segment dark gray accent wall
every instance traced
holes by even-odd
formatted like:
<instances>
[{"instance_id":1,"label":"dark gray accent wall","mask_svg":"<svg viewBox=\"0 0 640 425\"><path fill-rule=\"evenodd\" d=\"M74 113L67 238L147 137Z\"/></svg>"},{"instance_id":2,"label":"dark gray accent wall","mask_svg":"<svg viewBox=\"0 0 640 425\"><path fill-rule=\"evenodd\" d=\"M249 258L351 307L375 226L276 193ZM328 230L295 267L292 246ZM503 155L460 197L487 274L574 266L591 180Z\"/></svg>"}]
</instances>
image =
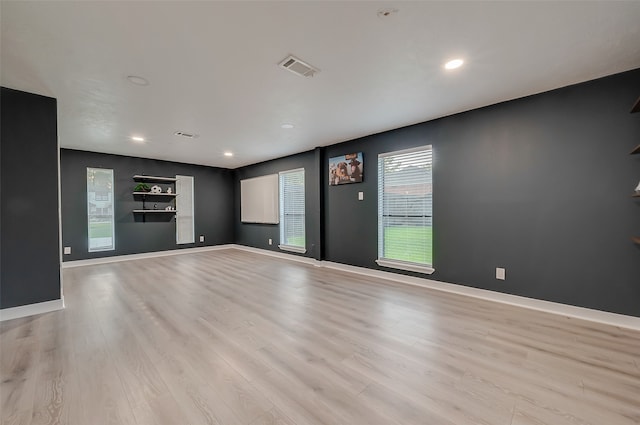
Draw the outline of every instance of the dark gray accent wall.
<instances>
[{"instance_id":1,"label":"dark gray accent wall","mask_svg":"<svg viewBox=\"0 0 640 425\"><path fill-rule=\"evenodd\" d=\"M58 190L57 112L55 99L2 87L0 100L0 191L2 199L0 209L0 308L8 308L61 299L60 274Z\"/></svg>"},{"instance_id":2,"label":"dark gray accent wall","mask_svg":"<svg viewBox=\"0 0 640 425\"><path fill-rule=\"evenodd\" d=\"M301 154L238 169L235 176L236 203L236 243L277 251L278 226L239 223L239 180L298 167L307 168L306 176L308 257L409 275L539 299L640 317L640 248L631 241L631 236L640 234L640 202L629 197L640 179L640 156L629 156L630 150L640 142L640 114L632 115L628 111L640 93L640 69L624 73L318 149ZM434 275L424 275L379 267L375 262L377 255L377 154L429 144L434 148ZM354 152L364 152L364 183L328 187L328 158ZM506 267L506 281L495 280L495 267ZM310 183L311 171L315 165L318 172L316 184ZM311 205L320 207L316 217L308 211ZM359 191L364 192L364 201L358 201ZM274 240L274 246L267 246L268 237Z\"/></svg>"},{"instance_id":3,"label":"dark gray accent wall","mask_svg":"<svg viewBox=\"0 0 640 425\"><path fill-rule=\"evenodd\" d=\"M362 150L364 154L364 183L324 188L326 260L376 269L377 245L377 157L379 153L430 144L434 150L434 273L426 278L528 297L630 315L640 316L640 249L629 239L640 232L640 203L630 197L640 178L640 160L628 154L640 141L640 115L628 112L640 93L640 69L629 72L331 146L326 149L325 158ZM495 280L495 267L506 267L506 281ZM357 191L364 191L365 201L357 201Z\"/></svg>"},{"instance_id":4,"label":"dark gray accent wall","mask_svg":"<svg viewBox=\"0 0 640 425\"><path fill-rule=\"evenodd\" d=\"M65 149L61 149L61 173L63 244L72 248L72 255L63 255L63 261L141 253L233 243L234 237L233 170L148 159ZM195 243L177 245L175 217L169 214L145 215L131 212L142 207L141 198L132 194L135 183L132 177L137 174L171 177L178 175L194 175ZM87 167L114 169L115 225L115 251L88 252L86 177ZM199 235L205 235L205 243L199 243ZM167 203L160 201L162 208Z\"/></svg>"},{"instance_id":5,"label":"dark gray accent wall","mask_svg":"<svg viewBox=\"0 0 640 425\"><path fill-rule=\"evenodd\" d=\"M319 148L314 151L310 151L299 154L240 168L235 170L235 217L236 223L235 227L236 243L248 246L278 251L279 237L279 225L267 224L242 223L240 219L240 180L266 175L299 168L305 168L305 212L306 246L307 251L304 256L321 259L321 218L323 213L318 195L320 184L319 177L321 172L318 165L321 155ZM268 245L268 239L272 239L273 245Z\"/></svg>"}]
</instances>

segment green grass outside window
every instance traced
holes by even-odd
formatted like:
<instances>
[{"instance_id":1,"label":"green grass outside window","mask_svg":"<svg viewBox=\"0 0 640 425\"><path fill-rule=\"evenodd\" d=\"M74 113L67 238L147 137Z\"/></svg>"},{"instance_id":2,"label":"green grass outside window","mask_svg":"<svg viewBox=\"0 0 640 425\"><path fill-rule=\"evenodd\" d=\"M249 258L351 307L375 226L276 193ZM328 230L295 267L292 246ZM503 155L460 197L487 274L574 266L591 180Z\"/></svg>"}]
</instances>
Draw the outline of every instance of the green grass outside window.
<instances>
[{"instance_id":1,"label":"green grass outside window","mask_svg":"<svg viewBox=\"0 0 640 425\"><path fill-rule=\"evenodd\" d=\"M432 265L432 252L431 248L432 234L432 226L390 226L384 228L384 258L411 262Z\"/></svg>"}]
</instances>

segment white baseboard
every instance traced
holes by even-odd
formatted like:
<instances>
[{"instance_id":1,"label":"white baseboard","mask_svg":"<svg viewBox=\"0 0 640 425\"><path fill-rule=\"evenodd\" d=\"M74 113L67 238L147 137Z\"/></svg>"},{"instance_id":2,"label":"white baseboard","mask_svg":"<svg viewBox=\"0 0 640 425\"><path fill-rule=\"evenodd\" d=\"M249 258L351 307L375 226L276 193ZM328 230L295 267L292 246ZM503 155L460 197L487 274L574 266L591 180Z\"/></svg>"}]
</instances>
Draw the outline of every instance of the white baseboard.
<instances>
[{"instance_id":1,"label":"white baseboard","mask_svg":"<svg viewBox=\"0 0 640 425\"><path fill-rule=\"evenodd\" d=\"M63 262L61 267L64 269L85 266L135 260L151 258L195 253L227 249L235 247L233 244L222 245L188 248L144 253L124 255L104 257Z\"/></svg>"},{"instance_id":2,"label":"white baseboard","mask_svg":"<svg viewBox=\"0 0 640 425\"><path fill-rule=\"evenodd\" d=\"M64 262L61 268L67 268L159 257L229 249L236 249L307 264L319 267L323 267L403 283L496 302L593 322L602 323L628 329L640 330L640 317L635 317L592 309L497 292L450 283L443 282L361 267L326 261L319 261L312 258L276 251L234 244L201 247L99 258ZM16 317L56 310L65 306L49 310L26 314ZM5 311L14 309L4 309L2 313L2 320L10 320L5 318ZM20 310L31 306L15 307Z\"/></svg>"},{"instance_id":3,"label":"white baseboard","mask_svg":"<svg viewBox=\"0 0 640 425\"><path fill-rule=\"evenodd\" d=\"M0 322L34 315L46 313L63 309L65 309L64 298L38 303L3 309L0 310Z\"/></svg>"},{"instance_id":4,"label":"white baseboard","mask_svg":"<svg viewBox=\"0 0 640 425\"><path fill-rule=\"evenodd\" d=\"M229 246L229 248L232 248L255 253L284 259L292 261L300 262L316 266L321 266L321 261L316 260L312 258L292 254L284 252L275 251L241 245L234 244Z\"/></svg>"},{"instance_id":5,"label":"white baseboard","mask_svg":"<svg viewBox=\"0 0 640 425\"><path fill-rule=\"evenodd\" d=\"M630 316L598 310L530 298L460 285L410 276L379 270L326 261L320 261L310 258L256 248L232 244L231 248L267 255L333 269L386 280L448 292L501 303L583 320L605 324L627 329L640 330L640 317Z\"/></svg>"}]
</instances>

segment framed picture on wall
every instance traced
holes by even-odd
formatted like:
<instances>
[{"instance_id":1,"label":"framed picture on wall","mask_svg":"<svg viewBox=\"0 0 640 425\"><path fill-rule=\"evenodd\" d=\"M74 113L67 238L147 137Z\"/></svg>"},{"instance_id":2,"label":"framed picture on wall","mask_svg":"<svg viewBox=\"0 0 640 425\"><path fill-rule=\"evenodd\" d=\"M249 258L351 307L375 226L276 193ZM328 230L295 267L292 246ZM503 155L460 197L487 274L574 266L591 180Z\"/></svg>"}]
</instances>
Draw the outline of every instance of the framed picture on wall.
<instances>
[{"instance_id":1,"label":"framed picture on wall","mask_svg":"<svg viewBox=\"0 0 640 425\"><path fill-rule=\"evenodd\" d=\"M358 152L335 157L329 159L329 185L332 186L354 183L358 183L363 181L363 156L362 152Z\"/></svg>"}]
</instances>

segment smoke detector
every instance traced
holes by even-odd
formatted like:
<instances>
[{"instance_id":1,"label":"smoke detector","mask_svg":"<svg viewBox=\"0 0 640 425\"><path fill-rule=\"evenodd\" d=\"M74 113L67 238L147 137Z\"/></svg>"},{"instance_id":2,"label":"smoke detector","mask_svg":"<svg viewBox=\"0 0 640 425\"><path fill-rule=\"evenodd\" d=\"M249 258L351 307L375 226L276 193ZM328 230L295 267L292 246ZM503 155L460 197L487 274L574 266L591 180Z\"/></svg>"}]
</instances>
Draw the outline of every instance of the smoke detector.
<instances>
[{"instance_id":1,"label":"smoke detector","mask_svg":"<svg viewBox=\"0 0 640 425\"><path fill-rule=\"evenodd\" d=\"M297 75L305 77L313 77L320 70L291 55L280 62L278 66L291 72Z\"/></svg>"},{"instance_id":2,"label":"smoke detector","mask_svg":"<svg viewBox=\"0 0 640 425\"><path fill-rule=\"evenodd\" d=\"M173 134L176 136L178 136L191 139L199 137L197 136L199 135L181 131L177 131Z\"/></svg>"},{"instance_id":3,"label":"smoke detector","mask_svg":"<svg viewBox=\"0 0 640 425\"><path fill-rule=\"evenodd\" d=\"M395 8L383 8L378 10L377 15L380 19L387 19L392 17L397 14L399 10Z\"/></svg>"}]
</instances>

